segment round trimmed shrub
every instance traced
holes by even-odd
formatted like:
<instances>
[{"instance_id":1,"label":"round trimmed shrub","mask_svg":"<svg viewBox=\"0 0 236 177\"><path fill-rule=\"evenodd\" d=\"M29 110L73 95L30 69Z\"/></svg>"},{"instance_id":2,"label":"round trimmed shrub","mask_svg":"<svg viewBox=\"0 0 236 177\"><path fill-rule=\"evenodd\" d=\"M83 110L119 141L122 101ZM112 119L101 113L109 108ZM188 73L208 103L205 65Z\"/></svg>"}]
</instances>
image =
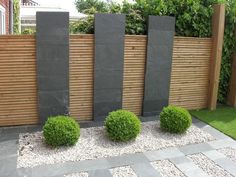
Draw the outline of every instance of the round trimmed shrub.
<instances>
[{"instance_id":1,"label":"round trimmed shrub","mask_svg":"<svg viewBox=\"0 0 236 177\"><path fill-rule=\"evenodd\" d=\"M160 125L163 130L173 133L182 133L186 131L190 126L192 122L192 120L191 116L187 110L183 108L174 106L169 106L164 108L160 114Z\"/></svg>"},{"instance_id":2,"label":"round trimmed shrub","mask_svg":"<svg viewBox=\"0 0 236 177\"><path fill-rule=\"evenodd\" d=\"M141 130L141 123L137 116L133 113L125 110L119 110L111 112L110 112L105 121L105 125L107 134L110 139L114 141L124 141L122 142L128 141L132 139L135 139L140 132Z\"/></svg>"},{"instance_id":3,"label":"round trimmed shrub","mask_svg":"<svg viewBox=\"0 0 236 177\"><path fill-rule=\"evenodd\" d=\"M54 117L49 117L45 124L43 128L43 135L45 139L46 144L56 147L59 146L70 146L74 145L77 141L80 135L80 127L78 123L72 118L67 116L56 116Z\"/></svg>"}]
</instances>

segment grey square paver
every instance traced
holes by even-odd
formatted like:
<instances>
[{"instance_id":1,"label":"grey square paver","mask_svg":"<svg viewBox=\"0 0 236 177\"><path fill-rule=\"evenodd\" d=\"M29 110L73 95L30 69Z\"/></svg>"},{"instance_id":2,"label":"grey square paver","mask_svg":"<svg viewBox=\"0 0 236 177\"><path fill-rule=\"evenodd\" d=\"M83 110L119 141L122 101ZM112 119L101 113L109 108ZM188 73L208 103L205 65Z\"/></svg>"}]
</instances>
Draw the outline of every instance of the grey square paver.
<instances>
[{"instance_id":1,"label":"grey square paver","mask_svg":"<svg viewBox=\"0 0 236 177\"><path fill-rule=\"evenodd\" d=\"M217 164L230 173L235 176L236 176L236 163L233 162L224 155L221 153L215 150L211 150L213 151L204 152L202 153L212 160Z\"/></svg>"},{"instance_id":2,"label":"grey square paver","mask_svg":"<svg viewBox=\"0 0 236 177\"><path fill-rule=\"evenodd\" d=\"M3 159L0 160L0 177L1 175L4 176L10 176L14 177L15 173L16 175L16 170L17 156L13 156L15 157L10 157Z\"/></svg>"},{"instance_id":3,"label":"grey square paver","mask_svg":"<svg viewBox=\"0 0 236 177\"><path fill-rule=\"evenodd\" d=\"M179 157L170 159L171 162L175 164L177 168L181 170L186 176L191 177L203 177L208 176L204 171L199 168L189 159L184 156L183 157Z\"/></svg>"},{"instance_id":4,"label":"grey square paver","mask_svg":"<svg viewBox=\"0 0 236 177\"><path fill-rule=\"evenodd\" d=\"M102 158L104 159L87 160L76 162L68 162L57 164L45 165L37 166L33 168L32 169L32 176L37 177L43 177L56 176L66 174L74 173L84 171L88 171L88 170L92 171L94 170L105 169L109 168L109 165L106 159Z\"/></svg>"},{"instance_id":5,"label":"grey square paver","mask_svg":"<svg viewBox=\"0 0 236 177\"><path fill-rule=\"evenodd\" d=\"M212 151L207 151L202 153L207 156L209 158L214 161L221 158L225 158L227 157L223 154L215 150L210 150Z\"/></svg>"},{"instance_id":6,"label":"grey square paver","mask_svg":"<svg viewBox=\"0 0 236 177\"><path fill-rule=\"evenodd\" d=\"M236 164L232 162L232 161L227 158L219 158L221 159L216 159L215 162L224 169L230 173L234 176L236 176Z\"/></svg>"},{"instance_id":7,"label":"grey square paver","mask_svg":"<svg viewBox=\"0 0 236 177\"><path fill-rule=\"evenodd\" d=\"M161 174L154 168L153 167L150 163L138 163L131 165L131 166L133 170L134 170L138 177L161 177Z\"/></svg>"},{"instance_id":8,"label":"grey square paver","mask_svg":"<svg viewBox=\"0 0 236 177\"><path fill-rule=\"evenodd\" d=\"M193 116L192 117L192 123L194 124L202 122L201 121ZM206 125L203 121L202 123Z\"/></svg>"},{"instance_id":9,"label":"grey square paver","mask_svg":"<svg viewBox=\"0 0 236 177\"><path fill-rule=\"evenodd\" d=\"M205 126L202 128L201 129L207 132L213 136L214 138L219 139L225 139L230 138L228 136L219 131L212 127L208 125L209 126Z\"/></svg>"},{"instance_id":10,"label":"grey square paver","mask_svg":"<svg viewBox=\"0 0 236 177\"><path fill-rule=\"evenodd\" d=\"M112 176L109 170L107 169L104 169L100 170L96 170L87 172L89 173L89 177L112 177Z\"/></svg>"},{"instance_id":11,"label":"grey square paver","mask_svg":"<svg viewBox=\"0 0 236 177\"><path fill-rule=\"evenodd\" d=\"M230 138L226 139L222 139L209 142L206 144L209 144L212 148L217 149L228 147L236 147L236 141Z\"/></svg>"},{"instance_id":12,"label":"grey square paver","mask_svg":"<svg viewBox=\"0 0 236 177\"><path fill-rule=\"evenodd\" d=\"M199 168L197 169L188 169L185 171L184 172L185 175L189 177L210 177L208 175Z\"/></svg>"},{"instance_id":13,"label":"grey square paver","mask_svg":"<svg viewBox=\"0 0 236 177\"><path fill-rule=\"evenodd\" d=\"M176 165L180 164L189 163L191 162L189 159L184 156L180 157L170 158L170 161Z\"/></svg>"},{"instance_id":14,"label":"grey square paver","mask_svg":"<svg viewBox=\"0 0 236 177\"><path fill-rule=\"evenodd\" d=\"M37 166L33 168L32 169L32 176L35 177L46 177L62 175L68 173L69 168L68 170L66 163L59 164L47 165Z\"/></svg>"},{"instance_id":15,"label":"grey square paver","mask_svg":"<svg viewBox=\"0 0 236 177\"><path fill-rule=\"evenodd\" d=\"M0 142L2 142L12 140L18 140L19 136L19 133L13 133L15 132L7 133L3 131L1 134L0 138Z\"/></svg>"},{"instance_id":16,"label":"grey square paver","mask_svg":"<svg viewBox=\"0 0 236 177\"><path fill-rule=\"evenodd\" d=\"M110 164L108 163L107 159L103 158L99 159L91 160L85 160L77 162L70 162L64 163L63 169L64 167L65 169L68 174L71 173L75 173L85 171L90 171L102 169L106 169L110 168Z\"/></svg>"},{"instance_id":17,"label":"grey square paver","mask_svg":"<svg viewBox=\"0 0 236 177\"><path fill-rule=\"evenodd\" d=\"M167 149L155 151L152 151L144 152L144 155L148 157L147 158L151 161L161 160L165 159L178 157L183 156L185 155L176 148L169 148Z\"/></svg>"},{"instance_id":18,"label":"grey square paver","mask_svg":"<svg viewBox=\"0 0 236 177\"><path fill-rule=\"evenodd\" d=\"M3 159L10 157L17 156L17 151L18 147L17 149L18 140L10 140L8 141L0 142L0 160Z\"/></svg>"},{"instance_id":19,"label":"grey square paver","mask_svg":"<svg viewBox=\"0 0 236 177\"><path fill-rule=\"evenodd\" d=\"M28 177L28 176L20 176L15 172L17 171L11 171L13 172L9 173L0 174L1 177ZM30 175L29 177L32 177Z\"/></svg>"},{"instance_id":20,"label":"grey square paver","mask_svg":"<svg viewBox=\"0 0 236 177\"><path fill-rule=\"evenodd\" d=\"M109 161L110 168L121 166L129 165L131 164L143 162L147 162L147 163L149 162L146 156L142 153L138 153L134 154L127 154L119 156L113 157L111 157L107 158L108 163Z\"/></svg>"},{"instance_id":21,"label":"grey square paver","mask_svg":"<svg viewBox=\"0 0 236 177\"><path fill-rule=\"evenodd\" d=\"M33 177L32 174L32 168L18 168L17 171L17 177L19 176L20 177Z\"/></svg>"},{"instance_id":22,"label":"grey square paver","mask_svg":"<svg viewBox=\"0 0 236 177\"><path fill-rule=\"evenodd\" d=\"M179 150L185 154L186 155L188 155L202 152L212 150L214 149L208 144L206 143L199 143L201 144L196 144L186 145L179 148Z\"/></svg>"},{"instance_id":23,"label":"grey square paver","mask_svg":"<svg viewBox=\"0 0 236 177\"><path fill-rule=\"evenodd\" d=\"M201 122L193 122L193 124L197 127L201 129L205 127L210 126L206 124L207 123Z\"/></svg>"}]
</instances>

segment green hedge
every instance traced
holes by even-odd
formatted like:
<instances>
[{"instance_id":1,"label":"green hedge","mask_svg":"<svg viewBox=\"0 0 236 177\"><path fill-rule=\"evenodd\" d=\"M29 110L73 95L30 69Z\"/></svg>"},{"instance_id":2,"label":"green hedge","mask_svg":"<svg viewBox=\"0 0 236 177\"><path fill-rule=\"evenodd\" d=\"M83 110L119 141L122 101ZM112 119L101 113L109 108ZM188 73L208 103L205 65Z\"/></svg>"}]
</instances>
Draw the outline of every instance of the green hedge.
<instances>
[{"instance_id":1,"label":"green hedge","mask_svg":"<svg viewBox=\"0 0 236 177\"><path fill-rule=\"evenodd\" d=\"M123 141L123 142L131 140L136 138L140 132L141 130L141 123L137 116L133 113L129 111L123 110L116 110L118 111L114 111L110 112L105 121L105 126L107 134L110 139L114 141Z\"/></svg>"},{"instance_id":2,"label":"green hedge","mask_svg":"<svg viewBox=\"0 0 236 177\"><path fill-rule=\"evenodd\" d=\"M216 3L226 3L226 15L224 43L220 81L218 99L220 102L224 102L228 92L229 82L231 71L231 61L233 52L236 46L236 39L233 34L236 23L236 0L137 0L132 4L125 1L121 4L109 3L105 3L99 0L76 0L76 6L79 11L88 14L89 16L88 20L84 18L83 22L75 23L71 26L71 33L93 33L93 15L95 12L122 13L126 14L126 34L147 34L147 23L148 15L161 15L176 16L176 35L179 36L204 37L211 37L211 21L213 10L212 5Z\"/></svg>"},{"instance_id":3,"label":"green hedge","mask_svg":"<svg viewBox=\"0 0 236 177\"><path fill-rule=\"evenodd\" d=\"M191 116L187 110L183 108L174 106L168 106L164 108L160 114L160 125L162 129L171 133L183 133L191 126L192 120Z\"/></svg>"},{"instance_id":4,"label":"green hedge","mask_svg":"<svg viewBox=\"0 0 236 177\"><path fill-rule=\"evenodd\" d=\"M45 139L46 144L50 145L54 147L61 146L70 146L74 145L78 141L80 134L80 127L78 123L72 118L67 116L56 116L52 117L49 117L48 119L43 127L43 135Z\"/></svg>"}]
</instances>

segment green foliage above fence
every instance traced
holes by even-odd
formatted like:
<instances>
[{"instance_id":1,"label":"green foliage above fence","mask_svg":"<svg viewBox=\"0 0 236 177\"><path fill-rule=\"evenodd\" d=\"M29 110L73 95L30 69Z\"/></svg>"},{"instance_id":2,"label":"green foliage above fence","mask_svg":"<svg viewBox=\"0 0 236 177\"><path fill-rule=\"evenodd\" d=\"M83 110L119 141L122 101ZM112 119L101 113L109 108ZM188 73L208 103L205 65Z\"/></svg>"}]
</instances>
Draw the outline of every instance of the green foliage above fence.
<instances>
[{"instance_id":1,"label":"green foliage above fence","mask_svg":"<svg viewBox=\"0 0 236 177\"><path fill-rule=\"evenodd\" d=\"M20 30L19 31L20 23L20 4L19 0L14 0L13 3L13 30L14 34L19 34Z\"/></svg>"},{"instance_id":2,"label":"green foliage above fence","mask_svg":"<svg viewBox=\"0 0 236 177\"><path fill-rule=\"evenodd\" d=\"M229 89L229 83L231 74L232 56L234 52L236 49L236 38L234 35L234 31L236 28L236 1L234 0L228 0L226 4L226 17L225 26L224 39L224 43L222 57L222 61L220 78L219 91L218 96L218 100L221 102L225 102Z\"/></svg>"},{"instance_id":3,"label":"green foliage above fence","mask_svg":"<svg viewBox=\"0 0 236 177\"><path fill-rule=\"evenodd\" d=\"M137 0L132 4L125 1L121 4L107 3L97 0L76 0L76 4L78 11L88 14L89 18L75 24L71 25L71 33L93 33L93 14L97 12L114 13L122 13L126 14L126 34L147 34L147 23L148 15L161 15L176 16L176 35L179 36L204 37L211 37L211 21L213 10L212 6L216 3L226 3L226 17L224 43L222 65L221 70L219 91L218 98L219 102L224 102L228 92L229 82L231 71L231 60L233 52L236 46L236 40L233 34L236 23L236 0L180 0L176 1L170 0Z\"/></svg>"},{"instance_id":4,"label":"green foliage above fence","mask_svg":"<svg viewBox=\"0 0 236 177\"><path fill-rule=\"evenodd\" d=\"M21 34L28 35L32 35L36 34L36 30L35 29L27 28L28 29L23 29L25 30L21 31Z\"/></svg>"},{"instance_id":5,"label":"green foliage above fence","mask_svg":"<svg viewBox=\"0 0 236 177\"><path fill-rule=\"evenodd\" d=\"M87 18L83 19L78 22L71 22L69 26L70 28L70 33L81 33L90 34L94 32L94 17L92 16L88 16Z\"/></svg>"}]
</instances>

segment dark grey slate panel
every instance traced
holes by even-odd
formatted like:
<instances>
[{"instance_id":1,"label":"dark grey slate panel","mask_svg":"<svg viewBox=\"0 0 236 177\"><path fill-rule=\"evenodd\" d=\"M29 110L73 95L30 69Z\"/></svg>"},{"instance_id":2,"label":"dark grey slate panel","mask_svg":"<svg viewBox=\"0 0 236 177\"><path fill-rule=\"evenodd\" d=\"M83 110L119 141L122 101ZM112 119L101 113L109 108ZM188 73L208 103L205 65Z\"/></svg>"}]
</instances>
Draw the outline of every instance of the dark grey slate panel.
<instances>
[{"instance_id":1,"label":"dark grey slate panel","mask_svg":"<svg viewBox=\"0 0 236 177\"><path fill-rule=\"evenodd\" d=\"M110 89L121 88L122 86L123 80L124 79L120 77L120 73L124 71L122 70L117 70L109 69L105 70L106 69L102 70L96 70L95 80L94 89ZM102 78L104 79L99 79Z\"/></svg>"},{"instance_id":2,"label":"dark grey slate panel","mask_svg":"<svg viewBox=\"0 0 236 177\"><path fill-rule=\"evenodd\" d=\"M37 74L38 90L39 114L40 122L43 123L46 121L49 116L64 115L68 115L69 101L69 12L37 12L36 17L36 31L37 29L36 38Z\"/></svg>"},{"instance_id":3,"label":"dark grey slate panel","mask_svg":"<svg viewBox=\"0 0 236 177\"><path fill-rule=\"evenodd\" d=\"M122 68L123 68L123 60L119 59L122 57L120 56L124 56L124 45L117 45L120 43L124 41L125 40L119 40L121 41L116 43L118 44L97 44L96 41L96 35L95 37L95 58L96 70L103 69L116 70ZM104 59L107 58L106 60Z\"/></svg>"},{"instance_id":4,"label":"dark grey slate panel","mask_svg":"<svg viewBox=\"0 0 236 177\"><path fill-rule=\"evenodd\" d=\"M145 116L158 115L164 106L167 106L169 101L169 92L171 71L172 59L173 46L173 42L175 30L175 18L166 16L149 16L148 34L147 55L146 67L145 80L144 97L143 106L143 115Z\"/></svg>"},{"instance_id":5,"label":"dark grey slate panel","mask_svg":"<svg viewBox=\"0 0 236 177\"><path fill-rule=\"evenodd\" d=\"M104 119L105 119L109 112L119 109L121 109L122 105L122 102L101 102L99 103L94 103L94 114L96 115L96 119L93 120L98 121L104 121ZM104 111L107 114L105 115L104 116Z\"/></svg>"},{"instance_id":6,"label":"dark grey slate panel","mask_svg":"<svg viewBox=\"0 0 236 177\"><path fill-rule=\"evenodd\" d=\"M119 14L95 14L95 52L94 75L94 109L93 113L95 121L103 121L110 111L116 110L122 108L122 97L123 75L124 53L124 46L125 24L125 15Z\"/></svg>"}]
</instances>

